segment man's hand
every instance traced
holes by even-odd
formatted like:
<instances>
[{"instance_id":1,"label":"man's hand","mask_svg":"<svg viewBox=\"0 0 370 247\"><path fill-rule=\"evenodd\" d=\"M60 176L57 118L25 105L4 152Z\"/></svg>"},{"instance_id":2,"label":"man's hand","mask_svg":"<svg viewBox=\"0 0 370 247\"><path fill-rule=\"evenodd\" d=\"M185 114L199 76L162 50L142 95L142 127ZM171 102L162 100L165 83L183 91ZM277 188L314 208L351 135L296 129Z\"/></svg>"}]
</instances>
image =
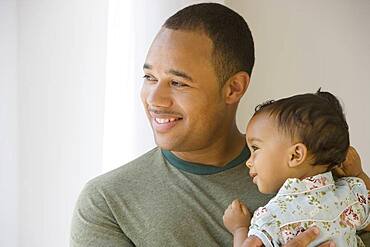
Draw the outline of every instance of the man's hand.
<instances>
[{"instance_id":1,"label":"man's hand","mask_svg":"<svg viewBox=\"0 0 370 247\"><path fill-rule=\"evenodd\" d=\"M362 168L361 161L361 159L359 155L355 149L351 146L350 146L347 154L346 159L340 166L336 167L333 171L338 177L345 177L343 176L355 177L359 178L363 180L365 184L367 189L370 190L370 179L367 175Z\"/></svg>"},{"instance_id":2,"label":"man's hand","mask_svg":"<svg viewBox=\"0 0 370 247\"><path fill-rule=\"evenodd\" d=\"M225 211L223 217L224 224L228 231L234 235L237 230L243 229L247 232L250 225L251 215L246 206L237 199L231 203Z\"/></svg>"},{"instance_id":3,"label":"man's hand","mask_svg":"<svg viewBox=\"0 0 370 247\"><path fill-rule=\"evenodd\" d=\"M282 247L305 247L309 244L319 236L319 229L316 227L312 227L301 233L296 237L290 241L285 245ZM241 247L262 247L263 245L262 241L257 237L256 236L252 236L250 237L244 241ZM331 241L322 244L317 247L335 247L335 243Z\"/></svg>"},{"instance_id":4,"label":"man's hand","mask_svg":"<svg viewBox=\"0 0 370 247\"><path fill-rule=\"evenodd\" d=\"M361 159L355 148L351 146L350 146L347 153L346 160L339 166L334 169L334 173L338 176L341 177L347 176L348 177L361 177L364 173L363 169L362 168Z\"/></svg>"},{"instance_id":5,"label":"man's hand","mask_svg":"<svg viewBox=\"0 0 370 247\"><path fill-rule=\"evenodd\" d=\"M319 229L316 227L312 227L301 233L296 237L287 243L284 247L305 247L309 244L319 236ZM331 241L329 241L320 245L318 246L320 247L335 247L335 243Z\"/></svg>"},{"instance_id":6,"label":"man's hand","mask_svg":"<svg viewBox=\"0 0 370 247\"><path fill-rule=\"evenodd\" d=\"M255 236L251 236L247 238L243 243L241 247L262 247L264 246L263 243L258 237Z\"/></svg>"}]
</instances>

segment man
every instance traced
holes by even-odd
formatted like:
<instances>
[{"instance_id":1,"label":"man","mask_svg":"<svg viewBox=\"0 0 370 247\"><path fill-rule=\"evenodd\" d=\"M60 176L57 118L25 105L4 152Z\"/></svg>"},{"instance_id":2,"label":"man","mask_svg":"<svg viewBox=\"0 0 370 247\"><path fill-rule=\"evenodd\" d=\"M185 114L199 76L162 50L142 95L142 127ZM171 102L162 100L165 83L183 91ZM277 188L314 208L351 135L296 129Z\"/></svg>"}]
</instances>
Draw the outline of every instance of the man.
<instances>
[{"instance_id":1,"label":"man","mask_svg":"<svg viewBox=\"0 0 370 247\"><path fill-rule=\"evenodd\" d=\"M250 30L242 17L221 4L205 3L187 7L181 10L166 21L151 45L144 66L144 80L141 96L158 147L152 150L126 165L92 180L85 187L78 200L72 222L71 246L231 246L232 237L223 226L222 217L224 210L233 199L240 198L252 211L266 203L271 197L260 194L248 175L248 171L244 164L249 156L244 137L237 128L235 117L238 104L248 86L254 62L254 45ZM314 228L291 242L291 246L304 246L316 236Z\"/></svg>"}]
</instances>

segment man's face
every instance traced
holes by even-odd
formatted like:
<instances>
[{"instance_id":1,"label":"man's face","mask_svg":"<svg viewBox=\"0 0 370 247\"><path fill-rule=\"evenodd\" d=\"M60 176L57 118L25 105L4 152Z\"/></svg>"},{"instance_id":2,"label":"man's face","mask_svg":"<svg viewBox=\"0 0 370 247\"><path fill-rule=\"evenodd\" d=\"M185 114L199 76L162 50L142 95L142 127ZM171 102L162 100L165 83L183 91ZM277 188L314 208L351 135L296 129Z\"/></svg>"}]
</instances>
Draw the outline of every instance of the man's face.
<instances>
[{"instance_id":1,"label":"man's face","mask_svg":"<svg viewBox=\"0 0 370 247\"><path fill-rule=\"evenodd\" d=\"M226 107L211 59L212 49L212 42L206 35L199 32L175 30L163 28L156 37L149 50L144 66L144 80L141 92L141 98L153 131L156 143L160 147L172 151L187 152L206 148L225 134L223 118Z\"/></svg>"}]
</instances>

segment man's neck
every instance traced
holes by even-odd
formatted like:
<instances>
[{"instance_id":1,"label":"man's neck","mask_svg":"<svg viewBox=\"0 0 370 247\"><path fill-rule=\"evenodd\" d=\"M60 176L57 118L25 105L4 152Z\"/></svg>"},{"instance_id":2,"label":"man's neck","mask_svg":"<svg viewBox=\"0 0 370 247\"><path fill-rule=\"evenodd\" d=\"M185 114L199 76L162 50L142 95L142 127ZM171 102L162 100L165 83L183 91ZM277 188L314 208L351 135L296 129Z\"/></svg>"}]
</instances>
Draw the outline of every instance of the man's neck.
<instances>
[{"instance_id":1,"label":"man's neck","mask_svg":"<svg viewBox=\"0 0 370 247\"><path fill-rule=\"evenodd\" d=\"M188 152L178 152L172 151L173 154L177 156L177 157L186 161L200 164L209 165L220 167L224 166L238 156L245 147L245 136L236 129L234 132L227 137L219 140L208 147L200 150L196 150Z\"/></svg>"}]
</instances>

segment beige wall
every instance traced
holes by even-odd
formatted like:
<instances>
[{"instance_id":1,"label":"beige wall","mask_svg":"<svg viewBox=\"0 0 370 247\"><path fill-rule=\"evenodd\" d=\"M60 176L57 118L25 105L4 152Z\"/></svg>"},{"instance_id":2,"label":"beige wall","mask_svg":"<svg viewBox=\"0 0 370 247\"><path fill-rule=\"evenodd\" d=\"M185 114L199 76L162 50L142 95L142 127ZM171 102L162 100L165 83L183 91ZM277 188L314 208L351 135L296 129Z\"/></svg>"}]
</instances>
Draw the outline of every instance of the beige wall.
<instances>
[{"instance_id":1,"label":"beige wall","mask_svg":"<svg viewBox=\"0 0 370 247\"><path fill-rule=\"evenodd\" d=\"M370 1L329 0L299 1L292 0L272 1L250 0L246 1L227 1L228 5L243 15L247 21L254 35L256 50L256 62L250 87L242 102L238 115L238 125L242 130L251 115L255 106L268 99L274 99L298 93L313 92L320 87L335 94L342 100L350 128L351 142L360 153L365 170L370 174L370 153L368 152L370 144L370 87Z\"/></svg>"}]
</instances>

